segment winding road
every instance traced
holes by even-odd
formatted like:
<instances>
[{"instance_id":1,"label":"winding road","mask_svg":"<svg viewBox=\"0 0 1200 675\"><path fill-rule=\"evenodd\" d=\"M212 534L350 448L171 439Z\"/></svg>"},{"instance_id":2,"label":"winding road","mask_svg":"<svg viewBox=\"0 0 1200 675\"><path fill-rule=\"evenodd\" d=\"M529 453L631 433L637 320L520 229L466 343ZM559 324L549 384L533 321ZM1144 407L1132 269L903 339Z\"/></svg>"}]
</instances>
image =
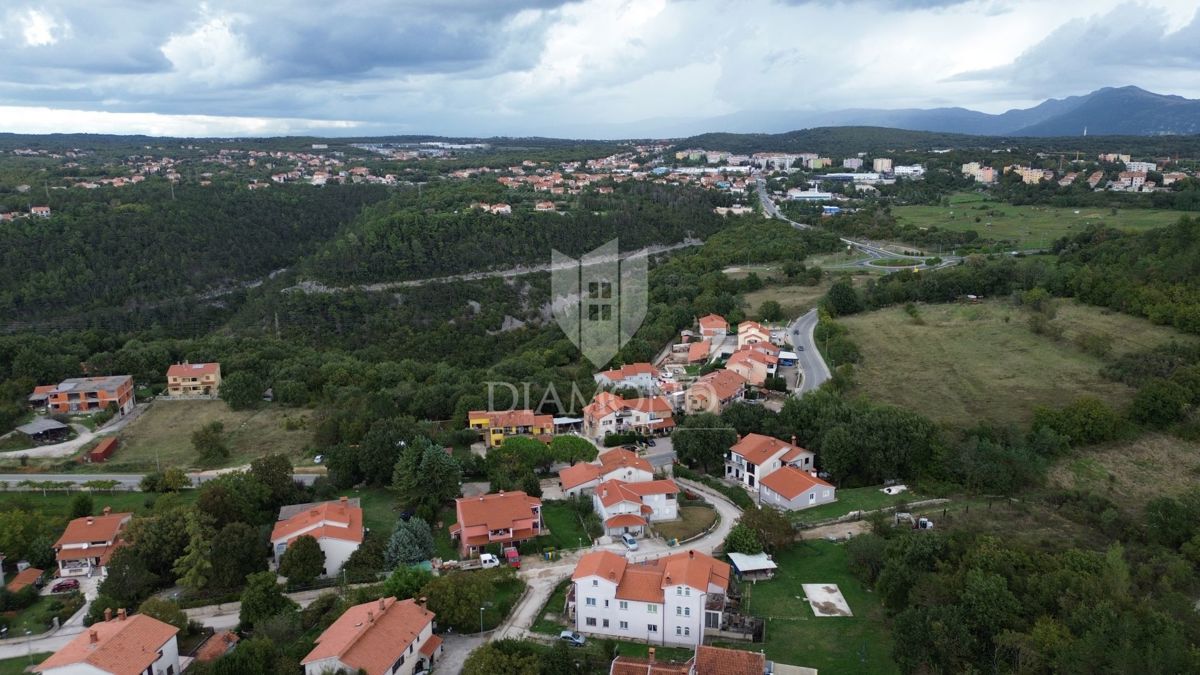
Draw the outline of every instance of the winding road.
<instances>
[{"instance_id":1,"label":"winding road","mask_svg":"<svg viewBox=\"0 0 1200 675\"><path fill-rule=\"evenodd\" d=\"M797 397L817 389L831 377L831 372L815 343L814 332L819 320L818 309L812 309L787 326L787 338L794 348L797 356L797 364L802 374L801 381L794 391Z\"/></svg>"}]
</instances>

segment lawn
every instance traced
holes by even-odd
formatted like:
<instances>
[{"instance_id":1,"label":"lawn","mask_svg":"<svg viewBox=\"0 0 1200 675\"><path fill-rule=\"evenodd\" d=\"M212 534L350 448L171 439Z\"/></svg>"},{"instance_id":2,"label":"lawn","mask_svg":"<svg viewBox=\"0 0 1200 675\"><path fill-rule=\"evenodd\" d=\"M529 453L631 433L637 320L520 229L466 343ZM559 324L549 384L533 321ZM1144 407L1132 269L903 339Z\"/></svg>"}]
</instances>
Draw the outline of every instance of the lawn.
<instances>
[{"instance_id":1,"label":"lawn","mask_svg":"<svg viewBox=\"0 0 1200 675\"><path fill-rule=\"evenodd\" d=\"M654 530L665 539L683 540L704 532L716 522L718 518L717 511L713 508L702 506L686 506L680 505L678 509L680 519L676 521L660 522L652 525Z\"/></svg>"},{"instance_id":2,"label":"lawn","mask_svg":"<svg viewBox=\"0 0 1200 675\"><path fill-rule=\"evenodd\" d=\"M565 605L567 590L572 582L569 577L560 582L541 609L537 618L530 628L534 632L556 636L563 630L570 627L564 621L554 620L547 617L548 614L553 615L557 618L562 616L562 611Z\"/></svg>"},{"instance_id":3,"label":"lawn","mask_svg":"<svg viewBox=\"0 0 1200 675\"><path fill-rule=\"evenodd\" d=\"M155 495L138 492L115 491L111 493L99 492L91 494L95 513L100 513L105 506L111 507L115 513L128 511L140 515L147 514L158 499L176 499L189 504L198 497L198 491L191 490L172 495ZM78 492L50 492L43 496L42 492L24 491L0 491L0 511L16 508L39 511L44 514L61 517L65 521L70 511L70 502Z\"/></svg>"},{"instance_id":4,"label":"lawn","mask_svg":"<svg viewBox=\"0 0 1200 675\"><path fill-rule=\"evenodd\" d=\"M19 675L26 672L29 666L38 664L50 656L51 652L38 652L28 655L0 660L0 675Z\"/></svg>"},{"instance_id":5,"label":"lawn","mask_svg":"<svg viewBox=\"0 0 1200 675\"><path fill-rule=\"evenodd\" d=\"M837 501L789 513L792 520L799 523L813 523L839 517L854 511L869 511L891 506L897 503L918 501L923 498L910 491L906 491L898 495L888 495L881 492L879 487L844 488L836 491Z\"/></svg>"},{"instance_id":6,"label":"lawn","mask_svg":"<svg viewBox=\"0 0 1200 675\"><path fill-rule=\"evenodd\" d=\"M995 300L977 304L919 305L920 324L899 306L840 319L862 351L863 360L856 372L857 389L874 400L902 406L954 427L968 427L986 419L994 423L1024 425L1030 420L1035 406L1059 406L1085 395L1096 396L1114 406L1123 406L1134 392L1127 386L1101 378L1099 371L1105 361L1076 347L1072 339L1082 333L1110 336L1114 355L1170 341L1194 339L1141 319L1075 303L1062 302L1055 323L1065 330L1061 341L1034 334L1028 327L1028 313L1002 301Z\"/></svg>"},{"instance_id":7,"label":"lawn","mask_svg":"<svg viewBox=\"0 0 1200 675\"><path fill-rule=\"evenodd\" d=\"M822 673L894 673L899 672L891 657L891 637L884 620L884 612L878 599L848 571L845 546L822 541L812 541L792 548L774 556L781 570L774 580L741 587L748 600L750 613L766 619L765 640L762 645L753 645L754 649L763 648L768 659L781 663L818 669ZM803 583L836 583L850 607L854 617L817 618L804 600ZM744 649L748 645L732 643L724 646Z\"/></svg>"},{"instance_id":8,"label":"lawn","mask_svg":"<svg viewBox=\"0 0 1200 675\"><path fill-rule=\"evenodd\" d=\"M1194 487L1200 478L1200 444L1164 434L1146 434L1132 441L1121 441L1078 451L1056 463L1050 470L1050 484L1064 488L1089 490L1107 496L1120 505L1138 510L1155 497L1177 496Z\"/></svg>"},{"instance_id":9,"label":"lawn","mask_svg":"<svg viewBox=\"0 0 1200 675\"><path fill-rule=\"evenodd\" d=\"M223 401L157 401L136 420L118 434L121 444L109 462L89 466L95 471L114 472L122 471L139 472L154 470L158 465L190 468L199 466L191 442L192 432L213 421L220 421L224 426L224 438L231 451L230 457L218 466L235 466L245 464L258 457L271 454L286 454L296 462L306 455L312 442L311 411L269 406L247 411L232 411ZM294 428L287 428L289 420Z\"/></svg>"},{"instance_id":10,"label":"lawn","mask_svg":"<svg viewBox=\"0 0 1200 675\"><path fill-rule=\"evenodd\" d=\"M50 629L55 615L59 618L60 623L65 621L83 606L83 597L77 592L46 596L42 596L32 605L9 616L6 612L3 618L8 627L8 635L12 637L23 636L27 630L34 634L44 633Z\"/></svg>"},{"instance_id":11,"label":"lawn","mask_svg":"<svg viewBox=\"0 0 1200 675\"><path fill-rule=\"evenodd\" d=\"M539 538L535 541L536 550L552 547L559 549L575 549L581 546L590 544L592 538L585 530L577 511L568 503L561 501L544 501L542 507L542 515L545 527L549 529L550 534Z\"/></svg>"},{"instance_id":12,"label":"lawn","mask_svg":"<svg viewBox=\"0 0 1200 675\"><path fill-rule=\"evenodd\" d=\"M1091 224L1099 224L1124 230L1136 231L1156 228L1176 222L1185 213L1176 211L1145 209L1117 209L1115 216L1109 208L1065 208L1033 205L1017 206L991 200L985 201L982 195L956 195L949 207L937 206L905 206L893 207L892 212L898 223L923 227L935 227L955 231L975 230L981 238L1012 242L1015 249L1047 248L1055 240L1081 231Z\"/></svg>"}]
</instances>

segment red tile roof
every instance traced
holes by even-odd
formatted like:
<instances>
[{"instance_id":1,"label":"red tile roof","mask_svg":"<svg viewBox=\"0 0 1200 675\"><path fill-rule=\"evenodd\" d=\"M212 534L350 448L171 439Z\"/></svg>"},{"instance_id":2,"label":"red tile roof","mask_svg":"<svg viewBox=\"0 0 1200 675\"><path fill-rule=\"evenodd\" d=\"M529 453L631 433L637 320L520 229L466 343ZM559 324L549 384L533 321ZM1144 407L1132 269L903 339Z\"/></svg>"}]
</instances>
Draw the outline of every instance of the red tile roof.
<instances>
[{"instance_id":1,"label":"red tile roof","mask_svg":"<svg viewBox=\"0 0 1200 675\"><path fill-rule=\"evenodd\" d=\"M826 487L833 488L834 486L801 470L794 467L786 465L760 479L760 485L773 491L789 500L793 499L814 487Z\"/></svg>"},{"instance_id":2,"label":"red tile roof","mask_svg":"<svg viewBox=\"0 0 1200 675\"><path fill-rule=\"evenodd\" d=\"M678 486L672 479L666 479L629 483L620 480L612 479L601 483L594 489L604 507L609 507L621 502L626 501L641 504L643 496L657 494L677 494L679 490Z\"/></svg>"},{"instance_id":3,"label":"red tile roof","mask_svg":"<svg viewBox=\"0 0 1200 675\"><path fill-rule=\"evenodd\" d=\"M699 390L714 393L718 401L731 398L746 384L746 380L740 375L732 371L722 369L714 371L703 376L692 385L691 390Z\"/></svg>"},{"instance_id":4,"label":"red tile roof","mask_svg":"<svg viewBox=\"0 0 1200 675\"><path fill-rule=\"evenodd\" d=\"M643 658L623 656L619 656L614 659L610 668L610 675L690 675L690 666L686 663L681 664L653 661Z\"/></svg>"},{"instance_id":5,"label":"red tile roof","mask_svg":"<svg viewBox=\"0 0 1200 675\"><path fill-rule=\"evenodd\" d=\"M695 675L762 675L765 671L766 659L762 653L715 647L701 645L697 647L694 661Z\"/></svg>"},{"instance_id":6,"label":"red tile roof","mask_svg":"<svg viewBox=\"0 0 1200 675\"><path fill-rule=\"evenodd\" d=\"M710 314L699 318L698 323L701 329L701 330L710 329L728 329L728 324L726 319L719 315L714 314Z\"/></svg>"},{"instance_id":7,"label":"red tile roof","mask_svg":"<svg viewBox=\"0 0 1200 675\"><path fill-rule=\"evenodd\" d=\"M533 518L532 508L541 506L541 500L535 497L530 497L523 490L490 494L474 497L456 499L457 523L459 529L482 525L491 530L512 528L517 521Z\"/></svg>"},{"instance_id":8,"label":"red tile roof","mask_svg":"<svg viewBox=\"0 0 1200 675\"><path fill-rule=\"evenodd\" d=\"M528 409L501 411L485 411L481 410L469 412L469 419L487 418L489 427L496 428L519 427L538 427L549 428L553 426L553 416L546 414L538 414Z\"/></svg>"},{"instance_id":9,"label":"red tile roof","mask_svg":"<svg viewBox=\"0 0 1200 675\"><path fill-rule=\"evenodd\" d=\"M605 526L609 528L624 527L635 527L648 525L646 519L640 516L632 514L619 514L608 518L605 522Z\"/></svg>"},{"instance_id":10,"label":"red tile roof","mask_svg":"<svg viewBox=\"0 0 1200 675\"><path fill-rule=\"evenodd\" d=\"M385 673L434 619L434 614L410 599L398 601L394 596L350 607L317 638L315 647L300 663L307 664L329 658L334 658L353 669L361 669L372 675Z\"/></svg>"},{"instance_id":11,"label":"red tile roof","mask_svg":"<svg viewBox=\"0 0 1200 675\"><path fill-rule=\"evenodd\" d=\"M324 502L284 520L276 522L271 535L271 542L285 541L289 543L296 537L307 535L319 540L323 538L334 539L361 543L364 537L363 514L362 509L351 504L345 498L341 500Z\"/></svg>"},{"instance_id":12,"label":"red tile roof","mask_svg":"<svg viewBox=\"0 0 1200 675\"><path fill-rule=\"evenodd\" d=\"M784 463L790 461L807 452L803 447L773 437L755 433L751 433L743 437L730 449L743 457L748 462L760 466L783 449L784 453L780 458Z\"/></svg>"},{"instance_id":13,"label":"red tile roof","mask_svg":"<svg viewBox=\"0 0 1200 675\"><path fill-rule=\"evenodd\" d=\"M144 614L139 614L124 619L120 618L95 623L51 656L35 667L35 672L77 664L85 664L114 675L138 675L146 671L158 658L158 651L178 633L178 629Z\"/></svg>"},{"instance_id":14,"label":"red tile roof","mask_svg":"<svg viewBox=\"0 0 1200 675\"><path fill-rule=\"evenodd\" d=\"M134 514L127 512L83 517L71 520L64 531L55 544L55 549L70 544L91 544L95 542L111 542L117 539L117 534L127 523Z\"/></svg>"},{"instance_id":15,"label":"red tile roof","mask_svg":"<svg viewBox=\"0 0 1200 675\"><path fill-rule=\"evenodd\" d=\"M204 662L216 660L234 648L239 639L236 633L226 630L213 635L207 640L204 643L196 653L194 657L197 661Z\"/></svg>"},{"instance_id":16,"label":"red tile roof","mask_svg":"<svg viewBox=\"0 0 1200 675\"><path fill-rule=\"evenodd\" d=\"M443 639L437 635L431 635L426 640L424 644L419 648L419 652L423 655L428 656L435 654L437 650L443 643Z\"/></svg>"},{"instance_id":17,"label":"red tile roof","mask_svg":"<svg viewBox=\"0 0 1200 675\"><path fill-rule=\"evenodd\" d=\"M43 570L37 568L29 567L15 575L6 585L6 589L11 592L16 593L24 588L34 584L43 574Z\"/></svg>"},{"instance_id":18,"label":"red tile roof","mask_svg":"<svg viewBox=\"0 0 1200 675\"><path fill-rule=\"evenodd\" d=\"M708 592L710 585L715 585L725 593L728 589L731 570L729 565L703 553L689 550L645 563L629 564L624 557L608 551L597 551L586 554L580 560L572 576L576 581L593 575L617 584L616 597L620 599L660 603L664 600L664 588L673 585L686 585L703 592Z\"/></svg>"},{"instance_id":19,"label":"red tile roof","mask_svg":"<svg viewBox=\"0 0 1200 675\"><path fill-rule=\"evenodd\" d=\"M632 377L639 375L648 374L655 378L660 376L660 371L650 363L635 363L623 365L619 368L601 372L598 374L612 381L617 381Z\"/></svg>"},{"instance_id":20,"label":"red tile roof","mask_svg":"<svg viewBox=\"0 0 1200 675\"><path fill-rule=\"evenodd\" d=\"M710 352L710 343L703 341L691 342L688 349L688 363L692 363L707 360Z\"/></svg>"},{"instance_id":21,"label":"red tile roof","mask_svg":"<svg viewBox=\"0 0 1200 675\"><path fill-rule=\"evenodd\" d=\"M218 373L220 369L220 363L182 363L169 366L167 373L167 377L198 377L211 374L214 375Z\"/></svg>"}]
</instances>

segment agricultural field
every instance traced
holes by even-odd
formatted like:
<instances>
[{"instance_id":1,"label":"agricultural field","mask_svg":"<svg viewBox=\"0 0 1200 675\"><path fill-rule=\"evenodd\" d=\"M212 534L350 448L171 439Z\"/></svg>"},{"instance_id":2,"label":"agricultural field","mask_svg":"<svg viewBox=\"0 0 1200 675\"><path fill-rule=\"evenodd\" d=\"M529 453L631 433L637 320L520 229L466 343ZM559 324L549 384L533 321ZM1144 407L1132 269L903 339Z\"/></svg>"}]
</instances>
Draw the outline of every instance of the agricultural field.
<instances>
[{"instance_id":1,"label":"agricultural field","mask_svg":"<svg viewBox=\"0 0 1200 675\"><path fill-rule=\"evenodd\" d=\"M763 302L774 301L779 303L786 318L791 320L816 306L825 295L832 282L828 279L823 279L820 284L814 285L791 284L765 287L759 290L747 293L743 297L743 308L750 316L756 316L759 308Z\"/></svg>"},{"instance_id":2,"label":"agricultural field","mask_svg":"<svg viewBox=\"0 0 1200 675\"><path fill-rule=\"evenodd\" d=\"M212 466L200 466L191 442L192 433L211 422L218 421L224 425L223 437L230 450L230 457L217 466L240 466L264 455L285 454L298 463L307 455L312 442L312 411L268 406L256 410L232 411L223 401L158 401L117 435L121 446L107 463L90 465L93 470L108 472L142 472L155 470L156 466L190 468L217 468Z\"/></svg>"},{"instance_id":3,"label":"agricultural field","mask_svg":"<svg viewBox=\"0 0 1200 675\"><path fill-rule=\"evenodd\" d=\"M818 540L796 545L774 556L781 571L773 580L742 586L751 615L767 618L764 643L753 647L763 649L768 659L790 665L814 668L821 672L838 673L897 673L898 669L891 657L891 638L880 601L867 586L849 573L845 546ZM806 583L836 584L850 607L853 617L816 617L808 603L801 600L805 595L801 586ZM732 643L724 646L745 649L745 644Z\"/></svg>"},{"instance_id":4,"label":"agricultural field","mask_svg":"<svg viewBox=\"0 0 1200 675\"><path fill-rule=\"evenodd\" d=\"M1027 424L1036 406L1059 406L1085 395L1096 396L1117 407L1125 405L1134 392L1123 384L1104 379L1098 374L1105 361L1076 347L1074 339L1083 333L1111 337L1113 355L1170 341L1195 339L1134 317L1071 302L1062 302L1054 323L1065 331L1059 340L1033 333L1028 326L1028 312L998 299L978 304L919 305L917 320L898 307L852 316L841 320L863 353L863 360L856 372L857 387L872 399L905 407L952 427L967 427L984 420L1002 424Z\"/></svg>"},{"instance_id":5,"label":"agricultural field","mask_svg":"<svg viewBox=\"0 0 1200 675\"><path fill-rule=\"evenodd\" d=\"M1131 441L1121 441L1081 450L1059 461L1049 472L1049 484L1062 488L1087 490L1105 495L1123 507L1139 510L1156 497L1177 496L1195 487L1200 478L1200 444L1164 434L1148 434Z\"/></svg>"},{"instance_id":6,"label":"agricultural field","mask_svg":"<svg viewBox=\"0 0 1200 675\"><path fill-rule=\"evenodd\" d=\"M961 193L951 197L950 206L901 206L892 208L892 212L899 224L923 227L934 227L954 231L975 230L981 238L1016 242L1014 248L1018 250L1047 248L1056 239L1081 231L1090 225L1099 224L1124 230L1137 231L1161 227L1175 222L1186 213L1177 211L1145 209L1123 209L1077 208L1028 205L1016 206L988 199L979 194Z\"/></svg>"}]
</instances>

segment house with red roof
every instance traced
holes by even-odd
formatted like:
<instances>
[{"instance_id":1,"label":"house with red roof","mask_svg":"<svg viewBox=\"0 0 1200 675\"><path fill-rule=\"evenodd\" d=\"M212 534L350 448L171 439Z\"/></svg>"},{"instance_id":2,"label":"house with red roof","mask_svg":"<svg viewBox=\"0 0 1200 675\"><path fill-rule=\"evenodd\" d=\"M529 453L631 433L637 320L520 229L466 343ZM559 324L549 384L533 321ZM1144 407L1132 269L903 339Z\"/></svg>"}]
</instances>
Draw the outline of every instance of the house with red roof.
<instances>
[{"instance_id":1,"label":"house with red roof","mask_svg":"<svg viewBox=\"0 0 1200 675\"><path fill-rule=\"evenodd\" d=\"M567 612L578 632L659 644L694 646L702 644L705 628L721 629L731 573L730 565L693 549L642 563L631 563L624 556L605 550L586 553L575 567L567 599Z\"/></svg>"},{"instance_id":2,"label":"house with red roof","mask_svg":"<svg viewBox=\"0 0 1200 675\"><path fill-rule=\"evenodd\" d=\"M169 397L190 397L197 396L214 397L219 396L219 390L221 382L221 369L219 363L191 363L185 362L169 366L167 373L167 384Z\"/></svg>"},{"instance_id":3,"label":"house with red roof","mask_svg":"<svg viewBox=\"0 0 1200 675\"><path fill-rule=\"evenodd\" d=\"M605 371L594 374L594 379L598 387L611 389L616 388L625 388L636 389L642 392L650 392L654 390L662 375L660 371L650 363L634 363L625 365L618 368Z\"/></svg>"},{"instance_id":4,"label":"house with red roof","mask_svg":"<svg viewBox=\"0 0 1200 675\"><path fill-rule=\"evenodd\" d=\"M714 314L711 314L701 317L697 320L702 338L709 339L721 339L725 337L728 331L728 323L724 317Z\"/></svg>"},{"instance_id":5,"label":"house with red roof","mask_svg":"<svg viewBox=\"0 0 1200 675\"><path fill-rule=\"evenodd\" d=\"M779 350L769 343L756 343L737 350L730 356L725 365L726 369L740 375L750 384L754 386L763 386L767 378L775 375L777 371Z\"/></svg>"},{"instance_id":6,"label":"house with red roof","mask_svg":"<svg viewBox=\"0 0 1200 675\"><path fill-rule=\"evenodd\" d=\"M498 545L503 549L537 537L544 533L541 511L541 500L522 491L512 491L456 499L456 522L449 529L451 539L458 541L459 551L463 558L476 556L490 545Z\"/></svg>"},{"instance_id":7,"label":"house with red roof","mask_svg":"<svg viewBox=\"0 0 1200 675\"><path fill-rule=\"evenodd\" d=\"M553 415L540 414L528 409L501 411L475 410L468 413L468 428L479 431L489 447L499 447L506 438L513 436L530 436L549 443L554 431Z\"/></svg>"},{"instance_id":8,"label":"house with red roof","mask_svg":"<svg viewBox=\"0 0 1200 675\"><path fill-rule=\"evenodd\" d=\"M836 501L836 487L808 472L790 465L785 465L760 480L759 499L761 504L768 505L784 510L800 510Z\"/></svg>"},{"instance_id":9,"label":"house with red roof","mask_svg":"<svg viewBox=\"0 0 1200 675\"><path fill-rule=\"evenodd\" d=\"M697 364L701 364L709 360L712 344L709 340L701 340L688 343L687 360L688 365Z\"/></svg>"},{"instance_id":10,"label":"house with red roof","mask_svg":"<svg viewBox=\"0 0 1200 675\"><path fill-rule=\"evenodd\" d=\"M110 507L105 507L101 516L87 516L71 520L53 547L56 555L57 573L60 577L107 575L106 566L114 551L123 544L121 533L134 516L131 512L112 513Z\"/></svg>"},{"instance_id":11,"label":"house with red roof","mask_svg":"<svg viewBox=\"0 0 1200 675\"><path fill-rule=\"evenodd\" d=\"M795 444L795 439L790 443L762 434L752 433L740 437L737 443L731 447L725 465L725 477L753 492L758 492L759 482L772 473L787 465L793 466L803 471L811 471L815 469L815 454Z\"/></svg>"},{"instance_id":12,"label":"house with red roof","mask_svg":"<svg viewBox=\"0 0 1200 675\"><path fill-rule=\"evenodd\" d=\"M595 487L605 480L619 480L629 483L641 482L653 480L653 466L647 461L628 449L616 448L602 452L594 463L578 463L559 471L560 486L566 496L571 497L592 493Z\"/></svg>"},{"instance_id":13,"label":"house with red roof","mask_svg":"<svg viewBox=\"0 0 1200 675\"><path fill-rule=\"evenodd\" d=\"M673 417L674 409L669 399L662 396L654 396L626 399L610 392L601 391L596 393L591 402L584 409L583 434L598 441L609 434L629 432L634 432L646 435L659 435L667 433L676 426Z\"/></svg>"},{"instance_id":14,"label":"house with red roof","mask_svg":"<svg viewBox=\"0 0 1200 675\"><path fill-rule=\"evenodd\" d=\"M592 496L594 509L604 524L605 534L612 535L629 534L636 537L642 536L648 523L678 519L678 505L677 496L680 490L672 479L664 479L630 483L615 479L602 482L595 489Z\"/></svg>"},{"instance_id":15,"label":"house with red roof","mask_svg":"<svg viewBox=\"0 0 1200 675\"><path fill-rule=\"evenodd\" d=\"M181 673L177 639L178 628L143 614L127 616L125 609L120 609L114 619L110 610L106 610L104 621L94 623L49 657L33 668L33 672L49 675L142 675L147 673L173 675Z\"/></svg>"},{"instance_id":16,"label":"house with red roof","mask_svg":"<svg viewBox=\"0 0 1200 675\"><path fill-rule=\"evenodd\" d=\"M314 537L325 556L325 576L334 576L363 541L365 530L363 523L363 512L356 499L352 500L344 496L335 501L287 506L282 508L271 534L271 542L276 565L292 542L304 535Z\"/></svg>"},{"instance_id":17,"label":"house with red roof","mask_svg":"<svg viewBox=\"0 0 1200 675\"><path fill-rule=\"evenodd\" d=\"M315 640L315 647L301 662L307 675L319 675L336 672L363 673L370 675L408 675L430 671L443 654L442 638L433 634L435 614L413 599L399 600L394 597L387 597L350 607Z\"/></svg>"},{"instance_id":18,"label":"house with red roof","mask_svg":"<svg viewBox=\"0 0 1200 675\"><path fill-rule=\"evenodd\" d=\"M647 657L617 656L611 663L609 675L789 675L815 674L816 671L768 661L762 652L700 645L696 649L693 657L684 663L657 660L654 646L649 648Z\"/></svg>"},{"instance_id":19,"label":"house with red roof","mask_svg":"<svg viewBox=\"0 0 1200 675\"><path fill-rule=\"evenodd\" d=\"M760 323L750 320L738 324L737 347L739 350L748 345L763 343L770 343L771 337L771 331Z\"/></svg>"},{"instance_id":20,"label":"house with red roof","mask_svg":"<svg viewBox=\"0 0 1200 675\"><path fill-rule=\"evenodd\" d=\"M685 394L684 406L688 413L710 412L718 413L731 403L742 400L747 382L743 376L731 370L719 369L702 376L690 385Z\"/></svg>"}]
</instances>

